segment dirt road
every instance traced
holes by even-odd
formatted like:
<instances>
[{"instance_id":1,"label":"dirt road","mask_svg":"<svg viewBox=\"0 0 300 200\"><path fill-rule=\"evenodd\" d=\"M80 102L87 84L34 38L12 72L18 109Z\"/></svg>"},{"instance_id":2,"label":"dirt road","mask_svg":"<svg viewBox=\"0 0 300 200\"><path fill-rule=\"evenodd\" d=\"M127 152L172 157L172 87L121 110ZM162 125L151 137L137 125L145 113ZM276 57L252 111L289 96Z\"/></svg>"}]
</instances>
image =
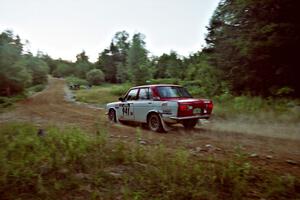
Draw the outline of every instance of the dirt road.
<instances>
[{"instance_id":1,"label":"dirt road","mask_svg":"<svg viewBox=\"0 0 300 200\"><path fill-rule=\"evenodd\" d=\"M31 122L39 126L44 127L51 125L62 127L72 125L86 130L92 134L104 130L108 132L111 139L118 140L122 140L130 142L136 141L137 133L147 145L152 145L163 144L168 147L173 148L181 147L187 149L196 156L200 156L206 160L208 156L220 159L225 159L234 155L238 148L247 154L252 163L256 166L263 167L282 173L289 173L300 177L300 140L282 139L238 133L214 131L204 128L197 128L191 131L186 131L182 128L178 126L167 134L160 134L136 127L120 125L112 125L106 120L105 111L100 109L92 108L70 102L65 99L65 81L60 79L52 78L49 81L49 87L43 91L17 104L15 110L0 114L0 123L15 121L20 121Z\"/></svg>"}]
</instances>

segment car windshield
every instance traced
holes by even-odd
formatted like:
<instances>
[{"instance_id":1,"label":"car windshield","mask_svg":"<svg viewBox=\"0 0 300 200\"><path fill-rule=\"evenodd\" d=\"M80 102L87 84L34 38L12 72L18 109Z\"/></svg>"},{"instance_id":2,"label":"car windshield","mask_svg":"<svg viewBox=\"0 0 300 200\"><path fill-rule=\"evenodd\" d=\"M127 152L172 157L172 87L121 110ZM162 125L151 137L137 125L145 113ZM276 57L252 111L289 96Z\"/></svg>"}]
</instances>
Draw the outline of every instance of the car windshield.
<instances>
[{"instance_id":1,"label":"car windshield","mask_svg":"<svg viewBox=\"0 0 300 200\"><path fill-rule=\"evenodd\" d=\"M159 86L161 87L157 87L158 91L159 94L161 98L176 98L181 97L186 98L190 98L192 97L186 89L182 87L172 86Z\"/></svg>"}]
</instances>

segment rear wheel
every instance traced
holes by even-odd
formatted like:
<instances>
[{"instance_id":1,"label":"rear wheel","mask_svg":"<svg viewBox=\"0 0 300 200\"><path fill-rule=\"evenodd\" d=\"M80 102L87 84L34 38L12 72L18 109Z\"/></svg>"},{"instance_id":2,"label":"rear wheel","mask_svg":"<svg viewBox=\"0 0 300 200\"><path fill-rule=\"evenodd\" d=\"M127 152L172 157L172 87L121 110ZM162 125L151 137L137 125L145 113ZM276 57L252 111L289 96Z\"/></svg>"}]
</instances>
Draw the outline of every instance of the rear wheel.
<instances>
[{"instance_id":1,"label":"rear wheel","mask_svg":"<svg viewBox=\"0 0 300 200\"><path fill-rule=\"evenodd\" d=\"M158 114L153 113L148 117L147 124L149 129L156 132L163 132L163 130L164 130L162 125L161 120Z\"/></svg>"},{"instance_id":2,"label":"rear wheel","mask_svg":"<svg viewBox=\"0 0 300 200\"><path fill-rule=\"evenodd\" d=\"M108 115L108 120L111 122L116 122L116 114L114 110L112 109L110 109Z\"/></svg>"},{"instance_id":3,"label":"rear wheel","mask_svg":"<svg viewBox=\"0 0 300 200\"><path fill-rule=\"evenodd\" d=\"M182 122L183 126L187 129L191 129L194 128L198 121L198 119L195 120L195 119L191 120L186 120Z\"/></svg>"}]
</instances>

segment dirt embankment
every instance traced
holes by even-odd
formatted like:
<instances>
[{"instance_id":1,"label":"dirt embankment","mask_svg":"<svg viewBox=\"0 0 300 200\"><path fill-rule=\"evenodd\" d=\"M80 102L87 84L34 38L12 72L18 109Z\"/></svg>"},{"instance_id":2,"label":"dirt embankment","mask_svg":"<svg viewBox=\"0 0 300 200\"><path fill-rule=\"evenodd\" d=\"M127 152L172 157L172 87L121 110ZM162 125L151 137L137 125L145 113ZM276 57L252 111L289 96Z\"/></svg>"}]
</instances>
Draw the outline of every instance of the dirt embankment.
<instances>
[{"instance_id":1,"label":"dirt embankment","mask_svg":"<svg viewBox=\"0 0 300 200\"><path fill-rule=\"evenodd\" d=\"M182 128L178 126L167 134L160 134L151 132L143 129L140 132L136 127L119 125L112 125L106 120L105 111L100 109L92 108L70 102L65 99L65 92L64 90L65 84L64 80L54 78L50 78L48 88L40 93L17 104L15 109L9 112L0 114L0 125L5 122L18 121L32 122L42 127L53 125L61 127L72 125L82 128L92 133L101 132L105 128L109 134L111 139L123 140L129 142L136 141L137 131L142 139L144 144L149 145L163 144L168 147L173 148L182 147L190 150L193 155L202 157L206 160L208 156L220 159L225 159L234 155L237 147L244 152L248 153L251 161L257 166L266 167L272 170L284 173L290 173L300 177L300 140L281 139L269 137L257 136L248 134L216 131L209 130L204 128L197 128L191 131L186 131Z\"/></svg>"}]
</instances>

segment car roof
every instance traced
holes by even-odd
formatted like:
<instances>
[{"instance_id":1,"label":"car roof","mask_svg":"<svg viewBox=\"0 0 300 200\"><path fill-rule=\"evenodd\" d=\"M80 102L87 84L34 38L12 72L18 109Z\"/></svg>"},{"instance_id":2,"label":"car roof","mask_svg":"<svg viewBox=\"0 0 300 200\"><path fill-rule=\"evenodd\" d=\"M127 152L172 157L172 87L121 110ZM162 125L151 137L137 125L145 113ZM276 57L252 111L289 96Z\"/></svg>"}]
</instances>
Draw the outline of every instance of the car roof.
<instances>
[{"instance_id":1,"label":"car roof","mask_svg":"<svg viewBox=\"0 0 300 200\"><path fill-rule=\"evenodd\" d=\"M182 87L182 86L174 84L152 84L148 85L144 85L132 87L131 89L134 89L148 87L156 87L167 86L171 86Z\"/></svg>"}]
</instances>

